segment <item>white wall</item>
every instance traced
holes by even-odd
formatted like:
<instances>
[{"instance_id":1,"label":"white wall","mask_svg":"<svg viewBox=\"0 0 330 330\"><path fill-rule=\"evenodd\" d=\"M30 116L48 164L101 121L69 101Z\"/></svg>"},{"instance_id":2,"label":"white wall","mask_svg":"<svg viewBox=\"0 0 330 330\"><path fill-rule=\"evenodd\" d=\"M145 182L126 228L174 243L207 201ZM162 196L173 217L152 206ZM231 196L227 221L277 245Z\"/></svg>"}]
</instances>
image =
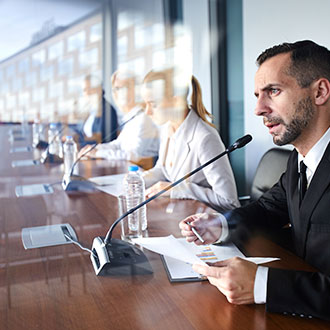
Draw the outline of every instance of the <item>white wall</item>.
<instances>
[{"instance_id":1,"label":"white wall","mask_svg":"<svg viewBox=\"0 0 330 330\"><path fill-rule=\"evenodd\" d=\"M243 0L243 55L244 77L244 102L245 132L251 134L254 139L246 148L245 155L247 184L250 186L257 165L261 157L265 151L275 146L269 133L262 123L262 118L254 115L254 109L256 101L254 94L254 76L257 68L255 62L258 55L265 49L277 44L284 42L294 42L300 40L309 39L330 49L330 39L329 35L330 27L330 0L277 0L273 1L267 0Z\"/></svg>"}]
</instances>

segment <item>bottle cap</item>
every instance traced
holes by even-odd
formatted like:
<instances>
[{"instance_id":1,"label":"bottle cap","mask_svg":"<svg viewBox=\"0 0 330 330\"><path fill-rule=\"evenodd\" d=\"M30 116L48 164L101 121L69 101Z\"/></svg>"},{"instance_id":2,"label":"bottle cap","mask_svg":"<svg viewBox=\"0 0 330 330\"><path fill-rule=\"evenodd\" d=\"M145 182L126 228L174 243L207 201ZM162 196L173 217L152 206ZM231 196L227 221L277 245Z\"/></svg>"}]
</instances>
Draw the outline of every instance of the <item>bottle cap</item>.
<instances>
[{"instance_id":1,"label":"bottle cap","mask_svg":"<svg viewBox=\"0 0 330 330\"><path fill-rule=\"evenodd\" d=\"M133 171L134 172L139 170L139 167L136 165L132 165L128 167L128 171Z\"/></svg>"}]
</instances>

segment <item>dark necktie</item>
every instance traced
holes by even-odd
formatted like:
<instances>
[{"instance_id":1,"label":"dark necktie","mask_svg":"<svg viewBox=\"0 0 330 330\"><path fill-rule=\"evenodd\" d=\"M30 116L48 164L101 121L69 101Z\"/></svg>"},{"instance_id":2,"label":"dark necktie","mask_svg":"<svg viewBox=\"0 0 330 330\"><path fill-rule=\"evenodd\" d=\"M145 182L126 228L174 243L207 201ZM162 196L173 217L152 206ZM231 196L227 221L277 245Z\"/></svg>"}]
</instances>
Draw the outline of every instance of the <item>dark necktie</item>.
<instances>
[{"instance_id":1,"label":"dark necktie","mask_svg":"<svg viewBox=\"0 0 330 330\"><path fill-rule=\"evenodd\" d=\"M307 168L303 161L301 161L300 164L299 182L299 204L300 206L303 199L307 189L307 183L306 172L306 168Z\"/></svg>"}]
</instances>

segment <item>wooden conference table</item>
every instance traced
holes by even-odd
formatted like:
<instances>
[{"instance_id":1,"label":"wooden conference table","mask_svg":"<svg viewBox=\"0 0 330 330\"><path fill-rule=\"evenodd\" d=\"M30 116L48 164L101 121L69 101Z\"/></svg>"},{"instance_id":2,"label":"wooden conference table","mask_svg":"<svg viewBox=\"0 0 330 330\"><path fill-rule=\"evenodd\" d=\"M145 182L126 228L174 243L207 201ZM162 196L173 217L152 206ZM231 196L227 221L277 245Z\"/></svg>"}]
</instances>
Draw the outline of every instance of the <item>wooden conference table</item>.
<instances>
[{"instance_id":1,"label":"wooden conference table","mask_svg":"<svg viewBox=\"0 0 330 330\"><path fill-rule=\"evenodd\" d=\"M145 250L153 270L153 275L134 276L100 277L95 275L88 253L71 244L36 249L24 250L21 239L21 228L62 223L70 223L74 228L80 241L89 248L95 236L104 236L110 225L118 216L117 198L101 192L89 193L67 193L61 190L61 185L54 185L54 194L16 198L14 191L16 185L46 182L50 183L60 181L64 167L57 165L40 165L17 168L10 167L12 160L36 157L39 152L9 153L11 147L28 145L26 140L8 142L8 130L13 127L0 126L1 147L0 186L0 330L43 329L80 329L224 329L228 330L269 329L319 329L329 329L329 323L315 319L304 319L265 312L265 305L238 306L230 304L220 292L206 281L198 282L170 283L159 255ZM165 236L171 234L179 238L178 221L204 207L202 203L190 200L170 200L166 198L160 198L148 204L148 236ZM245 252L254 256L279 256L282 260L271 264L275 267L310 269L303 261L266 239L259 237L248 243ZM87 161L82 163L79 170L88 176L114 173L126 170L124 164L109 164L103 161ZM119 225L113 234L119 238Z\"/></svg>"}]
</instances>

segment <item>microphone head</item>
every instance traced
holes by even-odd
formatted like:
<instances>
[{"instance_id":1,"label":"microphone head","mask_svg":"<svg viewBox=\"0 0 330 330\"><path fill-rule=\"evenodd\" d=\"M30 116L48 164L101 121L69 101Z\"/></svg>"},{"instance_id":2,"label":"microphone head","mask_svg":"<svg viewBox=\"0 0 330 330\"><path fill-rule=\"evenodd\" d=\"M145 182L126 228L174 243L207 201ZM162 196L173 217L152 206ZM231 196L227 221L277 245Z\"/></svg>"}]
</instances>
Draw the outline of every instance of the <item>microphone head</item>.
<instances>
[{"instance_id":1,"label":"microphone head","mask_svg":"<svg viewBox=\"0 0 330 330\"><path fill-rule=\"evenodd\" d=\"M241 148L245 146L247 144L252 140L252 136L249 134L248 134L244 136L235 141L228 149L228 152L230 152L239 148Z\"/></svg>"}]
</instances>

